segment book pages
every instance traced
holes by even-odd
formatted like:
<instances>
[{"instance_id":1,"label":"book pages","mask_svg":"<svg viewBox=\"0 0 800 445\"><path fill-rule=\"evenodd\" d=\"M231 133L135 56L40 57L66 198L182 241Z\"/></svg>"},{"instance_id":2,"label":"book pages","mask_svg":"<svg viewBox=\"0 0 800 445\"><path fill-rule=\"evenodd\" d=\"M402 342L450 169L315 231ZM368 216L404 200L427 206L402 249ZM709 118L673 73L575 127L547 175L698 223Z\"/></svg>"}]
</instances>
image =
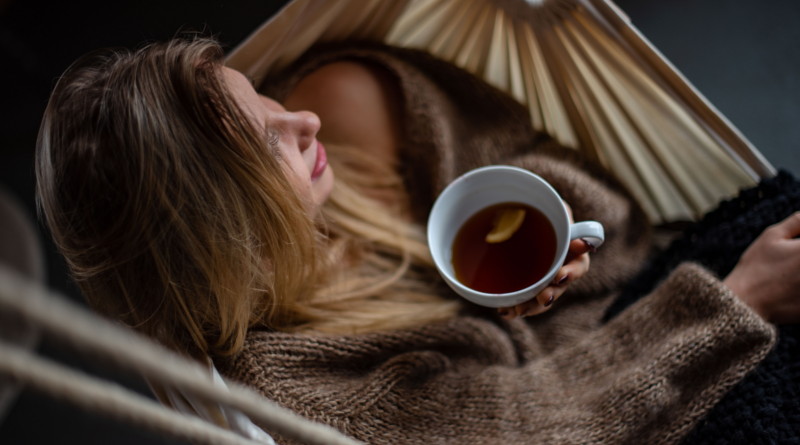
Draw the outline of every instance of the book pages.
<instances>
[{"instance_id":1,"label":"book pages","mask_svg":"<svg viewBox=\"0 0 800 445\"><path fill-rule=\"evenodd\" d=\"M739 190L775 173L774 168L632 25L610 0L409 0L388 2L379 0L294 0L240 45L228 56L227 64L256 79L285 66L316 43L357 39L375 40L398 46L421 49L461 67L511 95L528 108L534 128L548 133L565 146L579 150L609 168L631 189L654 223L696 219L722 199L735 195Z\"/></svg>"}]
</instances>

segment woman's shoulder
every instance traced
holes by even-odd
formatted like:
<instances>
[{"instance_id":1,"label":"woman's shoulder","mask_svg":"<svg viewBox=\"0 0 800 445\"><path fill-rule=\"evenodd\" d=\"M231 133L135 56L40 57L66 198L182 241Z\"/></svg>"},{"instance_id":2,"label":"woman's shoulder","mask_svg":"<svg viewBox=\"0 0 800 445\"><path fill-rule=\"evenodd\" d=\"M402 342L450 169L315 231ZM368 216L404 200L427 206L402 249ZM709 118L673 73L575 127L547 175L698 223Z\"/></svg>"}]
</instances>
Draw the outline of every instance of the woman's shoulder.
<instances>
[{"instance_id":1,"label":"woman's shoulder","mask_svg":"<svg viewBox=\"0 0 800 445\"><path fill-rule=\"evenodd\" d=\"M376 64L360 60L343 59L333 61L320 66L301 78L293 87L284 100L284 106L290 110L307 110L316 113L323 124L318 137L324 142L335 144L353 146L377 151L376 154L394 155L399 137L401 123L402 98L397 81L388 70Z\"/></svg>"}]
</instances>

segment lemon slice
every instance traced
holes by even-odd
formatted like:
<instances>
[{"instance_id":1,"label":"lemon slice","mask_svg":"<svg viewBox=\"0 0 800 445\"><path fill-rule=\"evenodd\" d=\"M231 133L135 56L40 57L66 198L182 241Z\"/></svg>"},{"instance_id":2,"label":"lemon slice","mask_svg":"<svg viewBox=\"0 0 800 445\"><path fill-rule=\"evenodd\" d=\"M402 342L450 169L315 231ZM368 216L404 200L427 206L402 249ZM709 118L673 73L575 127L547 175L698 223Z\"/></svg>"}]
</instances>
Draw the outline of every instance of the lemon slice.
<instances>
[{"instance_id":1,"label":"lemon slice","mask_svg":"<svg viewBox=\"0 0 800 445\"><path fill-rule=\"evenodd\" d=\"M493 229L485 236L485 241L490 244L499 243L506 241L519 229L523 222L526 214L525 209L505 209L495 216Z\"/></svg>"}]
</instances>

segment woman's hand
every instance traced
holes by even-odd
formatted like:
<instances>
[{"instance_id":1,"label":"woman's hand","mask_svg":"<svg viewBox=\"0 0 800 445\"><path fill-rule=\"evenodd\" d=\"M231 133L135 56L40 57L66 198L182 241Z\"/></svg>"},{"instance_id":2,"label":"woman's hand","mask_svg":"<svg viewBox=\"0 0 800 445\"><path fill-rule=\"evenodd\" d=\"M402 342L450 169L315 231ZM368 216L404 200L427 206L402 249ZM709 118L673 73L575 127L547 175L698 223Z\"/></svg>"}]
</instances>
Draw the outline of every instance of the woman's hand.
<instances>
[{"instance_id":1,"label":"woman's hand","mask_svg":"<svg viewBox=\"0 0 800 445\"><path fill-rule=\"evenodd\" d=\"M725 284L743 301L767 321L780 324L800 322L800 239L794 239L800 235L800 212L796 212L781 222L768 228L748 247L735 267L724 280Z\"/></svg>"},{"instance_id":2,"label":"woman's hand","mask_svg":"<svg viewBox=\"0 0 800 445\"><path fill-rule=\"evenodd\" d=\"M594 251L594 246L584 239L577 239L570 242L564 265L558 270L552 283L538 294L535 298L512 307L498 308L498 314L505 319L509 320L519 316L526 317L540 314L545 312L551 308L553 303L567 290L569 284L582 277L589 269L590 263L589 252ZM572 212L570 207L565 204L572 222Z\"/></svg>"}]
</instances>

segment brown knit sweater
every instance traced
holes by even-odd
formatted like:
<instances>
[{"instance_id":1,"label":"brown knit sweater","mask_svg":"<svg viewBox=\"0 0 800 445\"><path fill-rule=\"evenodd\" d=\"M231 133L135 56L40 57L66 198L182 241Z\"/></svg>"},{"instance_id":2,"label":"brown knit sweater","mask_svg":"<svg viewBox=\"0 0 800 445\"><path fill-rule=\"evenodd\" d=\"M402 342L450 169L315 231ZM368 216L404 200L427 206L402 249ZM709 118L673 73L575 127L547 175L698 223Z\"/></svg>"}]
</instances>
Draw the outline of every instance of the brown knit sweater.
<instances>
[{"instance_id":1,"label":"brown knit sweater","mask_svg":"<svg viewBox=\"0 0 800 445\"><path fill-rule=\"evenodd\" d=\"M526 320L502 321L492 310L465 306L464 314L446 322L407 330L348 336L315 336L259 331L250 332L244 350L230 363L218 364L225 375L257 389L267 397L311 419L330 424L350 436L373 444L497 443L612 443L653 444L677 442L722 395L764 357L774 342L774 329L733 296L716 277L697 265L681 265L656 290L607 324L600 320L616 289L639 269L649 248L649 227L643 213L620 184L601 169L531 129L525 108L460 70L420 53L386 48L363 48L320 52L303 60L268 93L279 99L300 77L328 61L347 58L380 65L395 77L405 100L404 140L401 147L403 168L418 220L424 221L436 194L459 173L484 164L505 163L527 167L551 181L574 210L576 220L595 219L605 224L608 240L592 258L591 272L574 284L549 313Z\"/></svg>"}]
</instances>

